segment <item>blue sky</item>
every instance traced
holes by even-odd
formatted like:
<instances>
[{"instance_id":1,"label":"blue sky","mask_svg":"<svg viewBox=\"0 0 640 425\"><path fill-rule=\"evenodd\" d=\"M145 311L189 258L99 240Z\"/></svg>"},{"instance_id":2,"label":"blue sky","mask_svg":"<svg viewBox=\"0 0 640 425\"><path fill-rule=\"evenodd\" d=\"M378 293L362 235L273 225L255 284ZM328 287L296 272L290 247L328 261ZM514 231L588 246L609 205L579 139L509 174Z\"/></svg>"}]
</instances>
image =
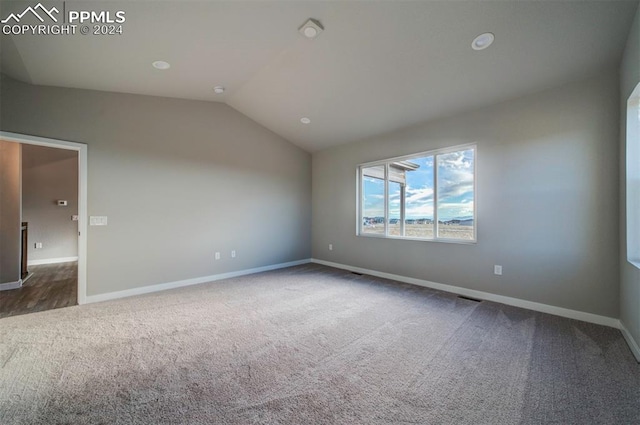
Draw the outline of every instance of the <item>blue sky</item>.
<instances>
[{"instance_id":1,"label":"blue sky","mask_svg":"<svg viewBox=\"0 0 640 425\"><path fill-rule=\"evenodd\" d=\"M473 149L438 155L438 220L472 217L474 205L473 180L474 175L473 164ZM430 156L410 159L411 163L419 164L419 168L406 174L407 183L406 192L406 219L428 218L432 219L434 207L433 197L434 157ZM384 216L384 186L382 180L364 177L364 193L363 216ZM389 188L390 200L390 218L398 218L400 213L400 196L399 184L390 182Z\"/></svg>"}]
</instances>

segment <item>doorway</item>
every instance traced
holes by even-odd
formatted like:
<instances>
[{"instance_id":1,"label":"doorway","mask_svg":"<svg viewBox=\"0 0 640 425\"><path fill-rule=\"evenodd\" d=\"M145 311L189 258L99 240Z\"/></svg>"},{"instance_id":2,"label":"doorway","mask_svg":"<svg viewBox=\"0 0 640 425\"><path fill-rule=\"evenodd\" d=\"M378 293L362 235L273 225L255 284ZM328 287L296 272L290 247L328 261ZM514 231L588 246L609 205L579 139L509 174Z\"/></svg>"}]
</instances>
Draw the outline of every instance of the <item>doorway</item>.
<instances>
[{"instance_id":1,"label":"doorway","mask_svg":"<svg viewBox=\"0 0 640 425\"><path fill-rule=\"evenodd\" d=\"M77 232L77 251L73 251L71 255L63 254L64 250L58 252L58 258L40 259L35 256L28 267L33 272L25 276L22 264L24 255L19 247L20 253L16 255L19 259L16 281L5 283L0 282L0 287L6 286L2 289L25 289L22 293L15 291L0 291L0 297L5 293L5 301L9 301L9 292L15 293L12 302L18 302L16 309L23 311L16 314L77 304L84 304L86 300L87 230L87 145L79 143L0 131L0 141L19 143L24 150L34 151L34 147L55 148L61 157L78 158L74 164L77 168L77 185L73 194L67 197L77 200L77 214L70 214L69 220L74 222L73 233ZM21 297L28 297L30 293L45 300L42 305L36 306L25 303ZM48 202L55 202L60 212L64 213L64 200L68 205L69 199L49 199ZM47 275L54 278L56 285L46 285ZM39 241L29 238L28 243L34 250ZM23 238L24 226L21 219L17 230ZM8 250L7 246L3 245L2 250ZM49 251L48 256L56 254ZM70 232L67 228L67 240ZM11 314L0 314L0 317ZM22 209L19 216L23 216ZM38 239L46 237L41 235Z\"/></svg>"},{"instance_id":2,"label":"doorway","mask_svg":"<svg viewBox=\"0 0 640 425\"><path fill-rule=\"evenodd\" d=\"M44 264L29 266L29 276L23 280L21 287L0 292L0 318L37 312L77 305L77 260L63 263Z\"/></svg>"}]
</instances>

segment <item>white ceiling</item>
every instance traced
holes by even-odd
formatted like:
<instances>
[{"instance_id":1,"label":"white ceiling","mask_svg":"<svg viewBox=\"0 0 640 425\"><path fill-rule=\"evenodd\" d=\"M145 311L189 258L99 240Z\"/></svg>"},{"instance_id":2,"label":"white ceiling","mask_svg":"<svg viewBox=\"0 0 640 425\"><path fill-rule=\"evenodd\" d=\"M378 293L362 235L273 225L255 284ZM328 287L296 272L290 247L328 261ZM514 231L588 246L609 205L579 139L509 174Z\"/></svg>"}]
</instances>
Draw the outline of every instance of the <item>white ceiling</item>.
<instances>
[{"instance_id":1,"label":"white ceiling","mask_svg":"<svg viewBox=\"0 0 640 425\"><path fill-rule=\"evenodd\" d=\"M396 1L263 1L192 1L66 2L69 9L126 11L123 36L2 36L2 71L12 77L36 84L224 102L309 152L379 134L429 119L496 102L588 76L619 62L638 1ZM320 21L326 30L315 40L307 40L297 30L310 16ZM471 49L472 38L487 31L495 33L496 41L488 50L478 52ZM1 18L36 2L2 2ZM157 59L170 62L170 70L156 71L150 64ZM226 93L217 96L211 89L218 84L227 87ZM313 120L308 126L299 122L303 115ZM43 5L61 4L43 1Z\"/></svg>"}]
</instances>

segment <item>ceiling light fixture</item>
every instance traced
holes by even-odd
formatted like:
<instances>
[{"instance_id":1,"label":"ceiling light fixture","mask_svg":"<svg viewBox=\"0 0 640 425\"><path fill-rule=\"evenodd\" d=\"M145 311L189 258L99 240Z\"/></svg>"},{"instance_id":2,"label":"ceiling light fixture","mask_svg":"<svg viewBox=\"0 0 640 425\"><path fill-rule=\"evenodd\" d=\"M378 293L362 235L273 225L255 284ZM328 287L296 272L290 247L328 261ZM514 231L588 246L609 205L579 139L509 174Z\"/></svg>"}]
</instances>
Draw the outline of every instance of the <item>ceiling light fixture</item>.
<instances>
[{"instance_id":1,"label":"ceiling light fixture","mask_svg":"<svg viewBox=\"0 0 640 425\"><path fill-rule=\"evenodd\" d=\"M170 64L168 62L164 61L156 61L152 63L153 67L160 70L165 70L170 68Z\"/></svg>"},{"instance_id":2,"label":"ceiling light fixture","mask_svg":"<svg viewBox=\"0 0 640 425\"><path fill-rule=\"evenodd\" d=\"M310 124L311 121L310 118L306 117L302 117L300 120L301 123L306 124Z\"/></svg>"},{"instance_id":3,"label":"ceiling light fixture","mask_svg":"<svg viewBox=\"0 0 640 425\"><path fill-rule=\"evenodd\" d=\"M477 51L486 49L494 42L495 38L494 33L487 32L477 36L472 43L472 48Z\"/></svg>"},{"instance_id":4,"label":"ceiling light fixture","mask_svg":"<svg viewBox=\"0 0 640 425\"><path fill-rule=\"evenodd\" d=\"M223 86L215 86L213 90L216 94L220 94L224 93L225 89Z\"/></svg>"},{"instance_id":5,"label":"ceiling light fixture","mask_svg":"<svg viewBox=\"0 0 640 425\"><path fill-rule=\"evenodd\" d=\"M299 32L307 38L312 39L316 38L324 29L321 23L314 19L310 18L299 28Z\"/></svg>"}]
</instances>

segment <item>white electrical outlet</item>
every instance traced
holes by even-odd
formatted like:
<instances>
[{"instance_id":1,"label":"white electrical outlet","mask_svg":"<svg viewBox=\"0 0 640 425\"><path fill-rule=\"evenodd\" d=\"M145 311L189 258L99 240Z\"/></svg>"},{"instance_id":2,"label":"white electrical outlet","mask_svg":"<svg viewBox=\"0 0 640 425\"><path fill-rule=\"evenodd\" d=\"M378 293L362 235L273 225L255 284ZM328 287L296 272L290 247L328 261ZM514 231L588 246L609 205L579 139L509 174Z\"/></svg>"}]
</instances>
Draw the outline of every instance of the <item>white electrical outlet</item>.
<instances>
[{"instance_id":1,"label":"white electrical outlet","mask_svg":"<svg viewBox=\"0 0 640 425\"><path fill-rule=\"evenodd\" d=\"M231 258L235 258L236 256L236 252L237 251L233 250L231 252Z\"/></svg>"},{"instance_id":2,"label":"white electrical outlet","mask_svg":"<svg viewBox=\"0 0 640 425\"><path fill-rule=\"evenodd\" d=\"M220 260L221 256L220 257L220 252L216 252L215 255L215 260Z\"/></svg>"},{"instance_id":3,"label":"white electrical outlet","mask_svg":"<svg viewBox=\"0 0 640 425\"><path fill-rule=\"evenodd\" d=\"M43 243L41 242L36 242L34 245L35 249L42 249L43 247Z\"/></svg>"},{"instance_id":4,"label":"white electrical outlet","mask_svg":"<svg viewBox=\"0 0 640 425\"><path fill-rule=\"evenodd\" d=\"M328 248L331 252L333 250L333 246L334 245L330 244L329 243Z\"/></svg>"},{"instance_id":5,"label":"white electrical outlet","mask_svg":"<svg viewBox=\"0 0 640 425\"><path fill-rule=\"evenodd\" d=\"M494 274L497 275L502 275L502 266L500 265L494 265Z\"/></svg>"}]
</instances>

